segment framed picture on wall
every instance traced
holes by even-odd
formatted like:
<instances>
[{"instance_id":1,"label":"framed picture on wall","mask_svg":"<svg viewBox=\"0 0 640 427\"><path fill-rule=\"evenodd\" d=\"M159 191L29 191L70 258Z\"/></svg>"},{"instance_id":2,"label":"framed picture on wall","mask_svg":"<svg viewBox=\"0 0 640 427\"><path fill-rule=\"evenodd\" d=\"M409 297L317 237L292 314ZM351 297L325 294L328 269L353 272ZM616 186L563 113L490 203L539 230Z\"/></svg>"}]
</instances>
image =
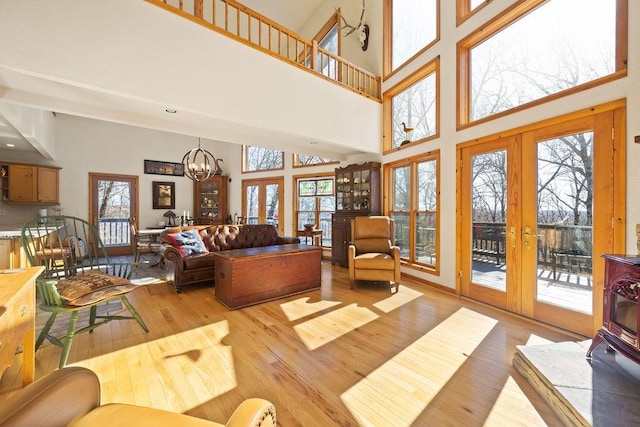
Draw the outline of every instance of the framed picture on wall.
<instances>
[{"instance_id":1,"label":"framed picture on wall","mask_svg":"<svg viewBox=\"0 0 640 427\"><path fill-rule=\"evenodd\" d=\"M175 182L164 182L152 181L153 209L175 209Z\"/></svg>"},{"instance_id":2,"label":"framed picture on wall","mask_svg":"<svg viewBox=\"0 0 640 427\"><path fill-rule=\"evenodd\" d=\"M175 176L184 176L184 165L181 163L166 162L162 161L148 160L144 160L144 173L147 174L168 175Z\"/></svg>"}]
</instances>

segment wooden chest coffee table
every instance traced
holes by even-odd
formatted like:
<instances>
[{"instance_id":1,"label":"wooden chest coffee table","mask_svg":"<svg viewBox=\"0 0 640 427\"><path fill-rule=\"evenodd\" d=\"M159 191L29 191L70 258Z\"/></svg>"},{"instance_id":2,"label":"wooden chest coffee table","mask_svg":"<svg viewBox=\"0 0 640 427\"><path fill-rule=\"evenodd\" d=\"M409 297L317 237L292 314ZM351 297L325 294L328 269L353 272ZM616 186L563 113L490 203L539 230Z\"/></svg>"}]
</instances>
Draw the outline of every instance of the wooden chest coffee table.
<instances>
[{"instance_id":1,"label":"wooden chest coffee table","mask_svg":"<svg viewBox=\"0 0 640 427\"><path fill-rule=\"evenodd\" d=\"M219 301L230 309L234 309L320 288L321 284L321 248L316 246L309 246L301 244L289 244L223 251L211 253L216 256L215 267L215 294Z\"/></svg>"}]
</instances>

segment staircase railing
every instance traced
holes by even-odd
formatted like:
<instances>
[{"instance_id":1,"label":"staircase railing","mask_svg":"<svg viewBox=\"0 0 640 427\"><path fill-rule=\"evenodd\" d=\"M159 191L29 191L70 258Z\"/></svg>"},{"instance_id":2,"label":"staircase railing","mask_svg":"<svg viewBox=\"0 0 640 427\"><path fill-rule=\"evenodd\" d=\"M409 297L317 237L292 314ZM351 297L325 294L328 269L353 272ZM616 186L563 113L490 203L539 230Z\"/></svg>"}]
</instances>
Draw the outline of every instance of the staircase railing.
<instances>
[{"instance_id":1,"label":"staircase railing","mask_svg":"<svg viewBox=\"0 0 640 427\"><path fill-rule=\"evenodd\" d=\"M150 3L218 32L298 67L304 69L371 99L381 101L381 78L320 47L316 40L308 40L303 37L243 5L232 0L144 0Z\"/></svg>"}]
</instances>

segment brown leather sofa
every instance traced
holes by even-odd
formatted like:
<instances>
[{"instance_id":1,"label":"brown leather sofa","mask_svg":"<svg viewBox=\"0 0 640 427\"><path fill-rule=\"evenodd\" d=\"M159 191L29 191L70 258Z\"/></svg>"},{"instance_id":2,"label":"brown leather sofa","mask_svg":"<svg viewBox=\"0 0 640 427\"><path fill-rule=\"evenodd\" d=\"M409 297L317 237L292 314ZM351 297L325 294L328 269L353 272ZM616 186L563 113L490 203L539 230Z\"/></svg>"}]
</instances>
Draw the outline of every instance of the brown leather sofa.
<instances>
[{"instance_id":1,"label":"brown leather sofa","mask_svg":"<svg viewBox=\"0 0 640 427\"><path fill-rule=\"evenodd\" d=\"M172 279L174 287L177 293L181 293L181 287L188 284L213 281L215 276L215 257L210 254L197 254L184 256L175 248L171 246L167 235L176 233L183 230L197 229L208 252L214 252L227 250L300 243L299 238L279 236L275 226L267 224L229 225L224 225L209 225L174 227L166 229L160 234L160 240L163 244L161 250L165 260L172 263L173 268Z\"/></svg>"},{"instance_id":2,"label":"brown leather sofa","mask_svg":"<svg viewBox=\"0 0 640 427\"><path fill-rule=\"evenodd\" d=\"M155 409L125 404L112 403L100 406L100 386L99 379L93 371L82 367L68 367L57 370L20 390L0 405L0 425L4 427L54 427L71 426L76 427L117 426L154 427L158 426L187 427L213 427L217 426L240 427L258 426L263 427L276 427L276 416L275 407L265 399L253 398L243 401L224 425L218 423L186 415Z\"/></svg>"}]
</instances>

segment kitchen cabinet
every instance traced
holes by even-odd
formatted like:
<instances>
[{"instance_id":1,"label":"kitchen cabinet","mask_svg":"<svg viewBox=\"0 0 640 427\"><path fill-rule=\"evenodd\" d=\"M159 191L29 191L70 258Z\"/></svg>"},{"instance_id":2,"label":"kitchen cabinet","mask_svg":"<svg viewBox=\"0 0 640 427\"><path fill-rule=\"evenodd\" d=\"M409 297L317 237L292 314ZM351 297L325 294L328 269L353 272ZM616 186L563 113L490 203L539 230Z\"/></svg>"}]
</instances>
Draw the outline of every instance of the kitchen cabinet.
<instances>
[{"instance_id":1,"label":"kitchen cabinet","mask_svg":"<svg viewBox=\"0 0 640 427\"><path fill-rule=\"evenodd\" d=\"M11 238L0 238L0 270L8 269L25 268L26 266L26 257L22 252L21 241L21 237L15 237Z\"/></svg>"},{"instance_id":2,"label":"kitchen cabinet","mask_svg":"<svg viewBox=\"0 0 640 427\"><path fill-rule=\"evenodd\" d=\"M58 203L59 197L59 169L48 167L32 165L10 164L5 167L7 168L6 182L2 181L3 187L2 197L5 201L4 184L8 184L8 191L6 195L9 202L20 203L42 203L53 204Z\"/></svg>"},{"instance_id":3,"label":"kitchen cabinet","mask_svg":"<svg viewBox=\"0 0 640 427\"><path fill-rule=\"evenodd\" d=\"M351 220L358 216L381 215L380 186L380 174L381 164L376 162L368 162L361 164L355 164L336 169L335 173L336 195L336 211L332 217L332 254L331 258L332 264L348 267L348 247L351 242Z\"/></svg>"},{"instance_id":4,"label":"kitchen cabinet","mask_svg":"<svg viewBox=\"0 0 640 427\"><path fill-rule=\"evenodd\" d=\"M227 187L228 177L223 175L215 175L202 182L194 182L194 214L193 219L195 224L223 224L227 222L228 209L227 204Z\"/></svg>"}]
</instances>

